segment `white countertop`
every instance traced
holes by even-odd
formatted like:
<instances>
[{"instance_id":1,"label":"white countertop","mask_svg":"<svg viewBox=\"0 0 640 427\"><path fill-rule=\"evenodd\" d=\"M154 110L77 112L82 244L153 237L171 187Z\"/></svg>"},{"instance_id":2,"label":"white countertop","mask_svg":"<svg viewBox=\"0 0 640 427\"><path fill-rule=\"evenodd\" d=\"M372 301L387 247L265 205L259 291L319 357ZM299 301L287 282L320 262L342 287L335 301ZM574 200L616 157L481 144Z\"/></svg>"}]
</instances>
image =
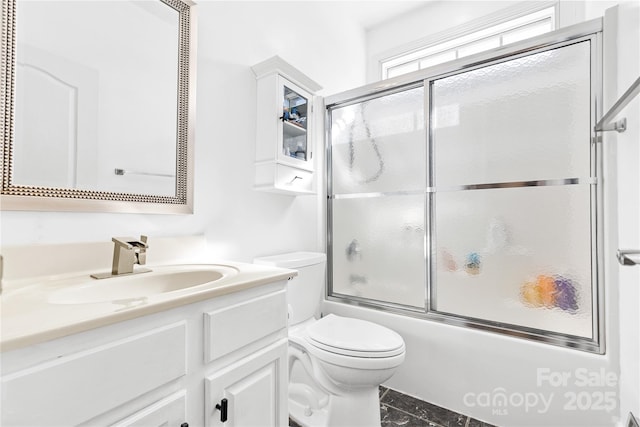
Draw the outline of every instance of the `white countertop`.
<instances>
[{"instance_id":1,"label":"white countertop","mask_svg":"<svg viewBox=\"0 0 640 427\"><path fill-rule=\"evenodd\" d=\"M194 269L219 266L221 271L235 271L213 282L174 291L154 294L126 302L120 301L106 301L82 303L52 303L52 297L57 292L95 280L89 277L96 270L18 280L5 284L3 293L0 297L0 350L4 352L127 320L163 311L180 306L287 279L296 275L297 271L258 265L230 262L225 262L220 264L188 264L148 266L153 272L140 274L140 276L157 274L175 269ZM121 278L117 277L95 281L101 286L107 287Z\"/></svg>"}]
</instances>

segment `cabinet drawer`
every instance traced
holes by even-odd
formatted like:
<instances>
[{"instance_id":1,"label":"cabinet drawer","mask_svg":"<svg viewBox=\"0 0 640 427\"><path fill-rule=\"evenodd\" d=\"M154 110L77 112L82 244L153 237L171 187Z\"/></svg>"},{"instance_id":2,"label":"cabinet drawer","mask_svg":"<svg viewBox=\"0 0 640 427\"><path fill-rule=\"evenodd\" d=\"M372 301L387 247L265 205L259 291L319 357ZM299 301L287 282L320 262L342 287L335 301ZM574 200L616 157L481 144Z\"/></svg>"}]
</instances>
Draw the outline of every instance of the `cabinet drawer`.
<instances>
[{"instance_id":1,"label":"cabinet drawer","mask_svg":"<svg viewBox=\"0 0 640 427\"><path fill-rule=\"evenodd\" d=\"M112 427L131 427L172 426L176 427L182 425L186 419L186 391L182 390L153 404L117 423L112 425Z\"/></svg>"},{"instance_id":2,"label":"cabinet drawer","mask_svg":"<svg viewBox=\"0 0 640 427\"><path fill-rule=\"evenodd\" d=\"M289 189L293 191L312 192L313 188L313 173L308 171L279 164L276 167L276 187L283 189Z\"/></svg>"},{"instance_id":3,"label":"cabinet drawer","mask_svg":"<svg viewBox=\"0 0 640 427\"><path fill-rule=\"evenodd\" d=\"M88 420L182 376L186 373L185 341L186 337L186 323L180 322L64 357L7 375L2 378L2 425L19 426L76 425Z\"/></svg>"},{"instance_id":4,"label":"cabinet drawer","mask_svg":"<svg viewBox=\"0 0 640 427\"><path fill-rule=\"evenodd\" d=\"M294 195L299 194L313 194L314 185L313 184L313 172L285 164L269 162L256 164L255 171L255 189L263 191Z\"/></svg>"},{"instance_id":5,"label":"cabinet drawer","mask_svg":"<svg viewBox=\"0 0 640 427\"><path fill-rule=\"evenodd\" d=\"M286 289L278 292L257 298L218 310L204 313L204 347L205 351L204 358L207 363L280 330L287 327L287 314Z\"/></svg>"}]
</instances>

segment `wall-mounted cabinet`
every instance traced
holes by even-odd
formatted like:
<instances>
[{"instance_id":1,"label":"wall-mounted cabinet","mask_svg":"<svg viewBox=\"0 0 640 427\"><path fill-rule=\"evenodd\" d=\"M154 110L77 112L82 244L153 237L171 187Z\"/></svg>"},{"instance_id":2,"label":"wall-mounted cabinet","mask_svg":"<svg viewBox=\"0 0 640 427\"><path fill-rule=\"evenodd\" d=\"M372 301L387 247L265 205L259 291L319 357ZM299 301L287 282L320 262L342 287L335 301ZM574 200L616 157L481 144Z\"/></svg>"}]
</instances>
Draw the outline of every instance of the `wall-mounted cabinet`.
<instances>
[{"instance_id":1,"label":"wall-mounted cabinet","mask_svg":"<svg viewBox=\"0 0 640 427\"><path fill-rule=\"evenodd\" d=\"M314 193L314 134L317 130L314 121L314 108L315 98L314 93L321 89L319 85L279 57L275 56L252 67L257 79L256 169L255 189L293 195Z\"/></svg>"}]
</instances>

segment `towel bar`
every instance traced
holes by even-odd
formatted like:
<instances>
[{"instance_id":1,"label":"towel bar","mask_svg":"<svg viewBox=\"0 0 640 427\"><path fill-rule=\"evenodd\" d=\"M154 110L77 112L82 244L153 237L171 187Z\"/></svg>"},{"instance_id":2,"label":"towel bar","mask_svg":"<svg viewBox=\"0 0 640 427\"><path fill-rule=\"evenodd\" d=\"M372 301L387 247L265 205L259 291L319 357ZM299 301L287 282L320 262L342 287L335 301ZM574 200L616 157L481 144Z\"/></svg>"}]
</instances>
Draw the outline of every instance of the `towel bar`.
<instances>
[{"instance_id":1,"label":"towel bar","mask_svg":"<svg viewBox=\"0 0 640 427\"><path fill-rule=\"evenodd\" d=\"M623 119L612 124L612 119L636 96L640 93L640 77L638 77L610 109L597 123L594 128L594 132L598 132L615 130L619 132L624 132L626 129L626 119Z\"/></svg>"},{"instance_id":2,"label":"towel bar","mask_svg":"<svg viewBox=\"0 0 640 427\"><path fill-rule=\"evenodd\" d=\"M636 265L640 265L640 250L623 250L619 249L616 254L617 258L621 265L626 265L631 266Z\"/></svg>"},{"instance_id":3,"label":"towel bar","mask_svg":"<svg viewBox=\"0 0 640 427\"><path fill-rule=\"evenodd\" d=\"M153 176L162 177L169 177L174 178L176 174L156 173L137 171L127 170L119 168L114 169L114 175L119 175L121 176L126 174L139 175Z\"/></svg>"}]
</instances>

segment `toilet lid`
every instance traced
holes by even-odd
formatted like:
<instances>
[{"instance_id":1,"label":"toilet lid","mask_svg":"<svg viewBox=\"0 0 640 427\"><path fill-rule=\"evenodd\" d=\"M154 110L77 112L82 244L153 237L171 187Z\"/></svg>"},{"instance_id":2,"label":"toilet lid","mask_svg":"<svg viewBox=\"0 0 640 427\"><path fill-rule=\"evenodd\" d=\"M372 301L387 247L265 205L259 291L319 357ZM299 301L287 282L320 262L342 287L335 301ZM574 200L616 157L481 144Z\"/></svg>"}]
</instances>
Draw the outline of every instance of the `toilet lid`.
<instances>
[{"instance_id":1,"label":"toilet lid","mask_svg":"<svg viewBox=\"0 0 640 427\"><path fill-rule=\"evenodd\" d=\"M331 352L359 357L389 357L402 353L404 349L404 342L401 336L395 332L378 324L358 319L342 317L329 314L308 327L307 331L310 343L318 347Z\"/></svg>"}]
</instances>

